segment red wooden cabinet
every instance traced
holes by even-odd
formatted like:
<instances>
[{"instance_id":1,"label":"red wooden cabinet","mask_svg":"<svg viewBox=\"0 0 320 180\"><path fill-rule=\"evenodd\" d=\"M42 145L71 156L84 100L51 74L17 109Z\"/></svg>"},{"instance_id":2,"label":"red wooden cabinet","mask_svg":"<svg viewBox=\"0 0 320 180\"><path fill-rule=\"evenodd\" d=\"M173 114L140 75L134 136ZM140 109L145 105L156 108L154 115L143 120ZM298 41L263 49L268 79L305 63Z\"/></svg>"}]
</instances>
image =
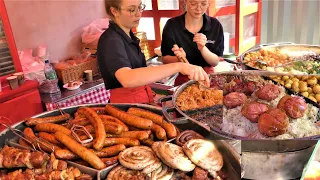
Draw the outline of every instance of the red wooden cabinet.
<instances>
[{"instance_id":1,"label":"red wooden cabinet","mask_svg":"<svg viewBox=\"0 0 320 180\"><path fill-rule=\"evenodd\" d=\"M30 117L39 113L43 112L43 108L41 102L40 95L38 89L39 84L35 81L27 81L17 89L11 90L7 82L6 78L15 72L22 72L22 68L15 43L10 24L5 5L4 0L0 0L0 9L1 27L2 33L0 39L0 71L2 67L2 72L6 72L5 75L0 76L0 78L2 89L0 93L0 116L4 116L10 119L12 124L23 120L28 117ZM14 67L9 71L5 70L6 66L12 66L12 63Z\"/></svg>"}]
</instances>

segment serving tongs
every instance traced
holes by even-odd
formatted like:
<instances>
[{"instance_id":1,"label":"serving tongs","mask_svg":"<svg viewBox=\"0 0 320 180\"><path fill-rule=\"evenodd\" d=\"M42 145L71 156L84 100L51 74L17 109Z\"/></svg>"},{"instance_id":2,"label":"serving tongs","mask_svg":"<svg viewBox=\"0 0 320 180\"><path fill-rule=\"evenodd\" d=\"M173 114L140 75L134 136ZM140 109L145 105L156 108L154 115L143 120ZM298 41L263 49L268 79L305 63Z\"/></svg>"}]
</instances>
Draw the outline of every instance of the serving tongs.
<instances>
[{"instance_id":1,"label":"serving tongs","mask_svg":"<svg viewBox=\"0 0 320 180\"><path fill-rule=\"evenodd\" d=\"M71 133L72 135L79 143L84 144L88 143L93 141L93 137L92 136L84 126L71 123L71 119L69 117L67 120L67 124L70 125L71 125ZM66 112L65 112L60 108L58 104L56 104L56 108L57 107L61 114L62 115L66 114ZM85 134L87 138L86 139L80 138L80 135L79 137L78 133L82 135Z\"/></svg>"},{"instance_id":2,"label":"serving tongs","mask_svg":"<svg viewBox=\"0 0 320 180\"><path fill-rule=\"evenodd\" d=\"M44 147L50 150L52 151L50 152L54 152L55 150L54 146L49 142L42 138L38 137L30 137L25 135L21 130L13 128L9 125L7 124L3 121L1 120L8 120L6 121L10 123L12 122L9 118L1 116L0 117L0 125L2 125L9 129L12 133L26 142L31 145L32 149L31 150L37 151L39 150L43 152L46 152L40 147Z\"/></svg>"}]
</instances>

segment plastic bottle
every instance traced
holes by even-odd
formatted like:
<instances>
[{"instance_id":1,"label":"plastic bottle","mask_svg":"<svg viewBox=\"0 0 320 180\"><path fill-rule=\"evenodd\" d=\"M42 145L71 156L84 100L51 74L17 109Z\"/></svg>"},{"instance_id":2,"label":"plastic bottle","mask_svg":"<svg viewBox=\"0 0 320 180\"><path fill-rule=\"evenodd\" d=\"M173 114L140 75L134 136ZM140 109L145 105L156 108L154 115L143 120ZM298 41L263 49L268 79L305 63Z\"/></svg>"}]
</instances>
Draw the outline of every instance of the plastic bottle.
<instances>
[{"instance_id":1,"label":"plastic bottle","mask_svg":"<svg viewBox=\"0 0 320 180\"><path fill-rule=\"evenodd\" d=\"M51 80L56 80L57 78L56 72L55 71L52 65L50 64L48 59L46 60L45 61L44 71L46 79Z\"/></svg>"}]
</instances>

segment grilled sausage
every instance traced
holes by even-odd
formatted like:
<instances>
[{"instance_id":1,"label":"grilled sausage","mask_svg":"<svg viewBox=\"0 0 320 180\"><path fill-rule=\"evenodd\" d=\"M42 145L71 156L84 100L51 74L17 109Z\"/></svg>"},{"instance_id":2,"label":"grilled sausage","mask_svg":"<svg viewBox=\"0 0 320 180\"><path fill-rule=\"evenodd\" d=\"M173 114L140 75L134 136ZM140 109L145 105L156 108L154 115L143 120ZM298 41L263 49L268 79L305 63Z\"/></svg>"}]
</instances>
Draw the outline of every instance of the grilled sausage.
<instances>
[{"instance_id":1,"label":"grilled sausage","mask_svg":"<svg viewBox=\"0 0 320 180\"><path fill-rule=\"evenodd\" d=\"M89 120L93 126L95 131L96 137L93 144L94 149L99 150L100 150L103 148L105 137L106 139L106 133L104 125L101 119L97 113L93 110L89 108L85 108L79 108L78 112L85 115L88 120L89 118Z\"/></svg>"},{"instance_id":2,"label":"grilled sausage","mask_svg":"<svg viewBox=\"0 0 320 180\"><path fill-rule=\"evenodd\" d=\"M61 132L57 131L55 134L55 138L67 147L68 149L87 162L93 167L100 170L106 167L105 165L98 156L91 151L84 147L75 140L72 138Z\"/></svg>"},{"instance_id":3,"label":"grilled sausage","mask_svg":"<svg viewBox=\"0 0 320 180\"><path fill-rule=\"evenodd\" d=\"M26 125L28 126L32 126L42 123L57 123L65 121L70 118L70 115L68 114L63 114L63 115L47 117L43 118L28 118L26 121Z\"/></svg>"},{"instance_id":4,"label":"grilled sausage","mask_svg":"<svg viewBox=\"0 0 320 180\"><path fill-rule=\"evenodd\" d=\"M153 123L152 121L147 119L132 115L128 113L110 105L106 105L105 109L107 113L119 119L125 123L126 124L131 126L136 127L140 129L147 129L145 130L151 129L151 127Z\"/></svg>"}]
</instances>

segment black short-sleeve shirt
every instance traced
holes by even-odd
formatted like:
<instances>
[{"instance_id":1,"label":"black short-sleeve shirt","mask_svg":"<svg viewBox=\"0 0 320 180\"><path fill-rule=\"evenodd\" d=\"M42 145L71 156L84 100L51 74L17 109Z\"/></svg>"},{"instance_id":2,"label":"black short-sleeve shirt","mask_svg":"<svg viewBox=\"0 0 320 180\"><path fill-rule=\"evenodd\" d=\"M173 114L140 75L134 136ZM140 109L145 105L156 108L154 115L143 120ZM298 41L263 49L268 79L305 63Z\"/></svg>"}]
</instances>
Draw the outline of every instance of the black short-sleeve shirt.
<instances>
[{"instance_id":1,"label":"black short-sleeve shirt","mask_svg":"<svg viewBox=\"0 0 320 180\"><path fill-rule=\"evenodd\" d=\"M115 76L115 72L119 69L124 67L128 67L132 69L146 67L146 62L144 54L143 54L139 45L139 39L130 31L130 37L116 24L110 20L109 27L101 36L98 43L97 52L97 56L99 68L103 79L105 83L106 89L111 89L124 87L120 83Z\"/></svg>"},{"instance_id":2,"label":"black short-sleeve shirt","mask_svg":"<svg viewBox=\"0 0 320 180\"><path fill-rule=\"evenodd\" d=\"M162 36L161 51L163 56L169 55L174 56L172 49L174 44L177 44L178 46L183 48L186 53L186 57L191 64L197 65L203 67L210 65L205 61L197 47L196 43L193 40L194 35L186 29L185 24L185 13L183 15L169 19L166 24L163 30ZM203 26L199 32L207 36L207 40L214 41L214 44L208 43L206 45L207 48L218 56L222 56L224 49L224 39L223 28L221 24L217 19L204 14L203 17Z\"/></svg>"}]
</instances>

